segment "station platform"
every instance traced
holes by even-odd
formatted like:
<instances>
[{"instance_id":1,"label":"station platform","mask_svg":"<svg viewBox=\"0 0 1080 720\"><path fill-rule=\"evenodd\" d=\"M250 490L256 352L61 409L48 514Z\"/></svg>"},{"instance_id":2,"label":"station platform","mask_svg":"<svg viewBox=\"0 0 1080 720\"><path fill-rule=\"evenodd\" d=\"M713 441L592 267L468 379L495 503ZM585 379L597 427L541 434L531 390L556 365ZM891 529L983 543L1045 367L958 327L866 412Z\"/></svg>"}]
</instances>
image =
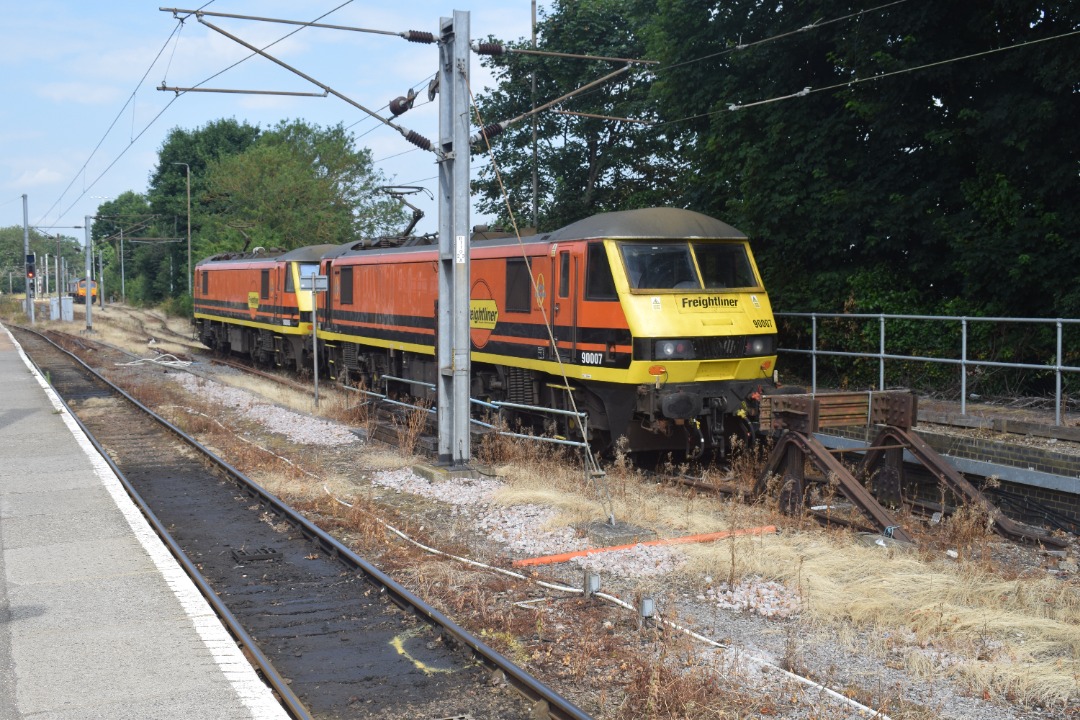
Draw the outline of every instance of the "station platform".
<instances>
[{"instance_id":1,"label":"station platform","mask_svg":"<svg viewBox=\"0 0 1080 720\"><path fill-rule=\"evenodd\" d=\"M0 323L0 720L149 719L288 718L198 591L150 527L116 477L5 328Z\"/></svg>"}]
</instances>

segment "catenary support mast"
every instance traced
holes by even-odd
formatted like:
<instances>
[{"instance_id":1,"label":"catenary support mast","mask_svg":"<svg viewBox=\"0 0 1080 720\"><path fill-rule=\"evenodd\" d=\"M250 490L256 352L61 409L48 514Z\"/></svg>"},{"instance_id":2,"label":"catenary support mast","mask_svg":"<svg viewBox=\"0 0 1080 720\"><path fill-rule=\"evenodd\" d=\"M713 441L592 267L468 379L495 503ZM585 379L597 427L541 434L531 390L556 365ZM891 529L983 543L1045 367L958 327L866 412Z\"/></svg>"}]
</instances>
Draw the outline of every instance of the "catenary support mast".
<instances>
[{"instance_id":1,"label":"catenary support mast","mask_svg":"<svg viewBox=\"0 0 1080 720\"><path fill-rule=\"evenodd\" d=\"M470 461L470 343L469 310L470 281L469 192L470 170L468 73L470 58L470 17L468 12L455 10L452 18L441 18L440 25L439 88L440 98L440 125L439 144L443 155L439 163L439 305L437 313L438 411L438 453L440 462L460 467Z\"/></svg>"}]
</instances>

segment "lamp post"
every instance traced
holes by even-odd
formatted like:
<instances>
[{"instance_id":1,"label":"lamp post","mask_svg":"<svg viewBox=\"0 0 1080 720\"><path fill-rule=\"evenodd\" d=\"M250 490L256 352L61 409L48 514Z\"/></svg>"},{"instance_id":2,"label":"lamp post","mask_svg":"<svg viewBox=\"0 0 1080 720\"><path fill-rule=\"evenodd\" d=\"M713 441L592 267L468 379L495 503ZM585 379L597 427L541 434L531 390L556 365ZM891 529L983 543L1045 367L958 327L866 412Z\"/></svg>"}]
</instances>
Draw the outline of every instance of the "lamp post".
<instances>
[{"instance_id":1,"label":"lamp post","mask_svg":"<svg viewBox=\"0 0 1080 720\"><path fill-rule=\"evenodd\" d=\"M176 162L172 162L173 165L183 165L186 170L187 208L187 289L190 297L192 294L192 277L191 254L191 224L190 219L191 207L190 198L190 167L188 163Z\"/></svg>"}]
</instances>

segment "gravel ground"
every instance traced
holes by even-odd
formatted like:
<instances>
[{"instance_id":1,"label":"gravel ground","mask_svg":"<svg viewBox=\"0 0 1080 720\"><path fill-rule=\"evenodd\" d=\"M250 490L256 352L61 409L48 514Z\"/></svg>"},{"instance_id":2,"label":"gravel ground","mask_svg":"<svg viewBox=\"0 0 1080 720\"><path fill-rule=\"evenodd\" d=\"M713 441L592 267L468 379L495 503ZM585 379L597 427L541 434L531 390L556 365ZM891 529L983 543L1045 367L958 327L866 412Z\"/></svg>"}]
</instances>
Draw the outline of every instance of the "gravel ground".
<instances>
[{"instance_id":1,"label":"gravel ground","mask_svg":"<svg viewBox=\"0 0 1080 720\"><path fill-rule=\"evenodd\" d=\"M854 634L840 638L834 628L817 627L801 618L803 601L796 592L782 584L758 578L744 579L731 588L724 580L705 576L694 578L678 572L687 558L678 547L639 545L634 548L583 556L550 571L550 576L580 586L583 568L601 573L605 591L629 600L643 586L675 588L659 611L666 618L677 618L701 638L695 664L722 667L725 673L737 672L750 691L777 699L769 716L795 719L876 717L844 699L850 688L860 688L888 701L894 718L944 718L950 720L1027 720L1080 717L1080 708L1027 709L992 699L969 697L948 675L949 658L927 646L926 661L941 668L941 675L928 682L904 670L902 659L885 657L871 648L871 640ZM537 556L583 550L588 541L572 528L555 526L555 510L533 505L501 506L493 497L504 485L498 478L433 483L404 468L369 473L370 484L384 496L420 497L447 507L441 515L453 519L456 527L470 524L475 542L489 546L489 556ZM226 413L256 424L297 444L361 447L362 443L348 428L256 400L250 394L207 379L176 373L169 375L186 390L213 399ZM783 666L802 670L825 683L822 687L779 669ZM897 646L909 648L916 643L914 638L900 638Z\"/></svg>"},{"instance_id":2,"label":"gravel ground","mask_svg":"<svg viewBox=\"0 0 1080 720\"><path fill-rule=\"evenodd\" d=\"M349 445L358 439L347 427L304 414L298 413L264 401L246 391L195 375L184 373L174 373L169 376L187 392L205 397L211 397L223 410L235 412L260 425L268 432L282 435L290 442L298 444L328 446Z\"/></svg>"}]
</instances>

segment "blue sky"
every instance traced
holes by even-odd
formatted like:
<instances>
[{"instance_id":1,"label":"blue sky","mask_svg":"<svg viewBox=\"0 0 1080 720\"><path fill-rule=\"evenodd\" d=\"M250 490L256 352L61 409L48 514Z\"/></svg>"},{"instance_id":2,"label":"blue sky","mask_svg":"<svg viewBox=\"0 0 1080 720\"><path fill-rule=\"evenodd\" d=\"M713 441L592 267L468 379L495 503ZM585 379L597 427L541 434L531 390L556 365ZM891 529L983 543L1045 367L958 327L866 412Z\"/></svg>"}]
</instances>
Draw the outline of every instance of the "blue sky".
<instances>
[{"instance_id":1,"label":"blue sky","mask_svg":"<svg viewBox=\"0 0 1080 720\"><path fill-rule=\"evenodd\" d=\"M71 0L0 0L0 89L0 226L23 225L22 195L27 194L31 226L80 226L102 201L129 190L144 193L163 140L174 127L193 129L225 116L265 127L293 118L324 126L344 123L373 154L377 166L395 184L425 185L434 192L437 171L432 154L415 149L396 132L339 99L208 93L175 94L158 90L159 85L306 92L320 89L262 57L253 57L211 80L207 79L250 54L245 48L190 19L174 34L179 22L160 6L311 21L341 5L344 0L221 0L174 4L169 0L112 0L106 3ZM435 73L437 46L410 43L396 36L305 28L267 51L374 111ZM438 34L439 18L469 10L472 38L518 39L531 36L531 0L400 0L393 2L354 0L322 19L322 23L400 32L413 29ZM207 19L260 48L294 31L293 26L222 18ZM415 108L396 122L433 140L438 138L437 101L428 105L423 85ZM421 233L437 229L438 206L424 197ZM482 89L491 79L473 54L471 78L474 89ZM48 229L82 239L82 230ZM487 220L473 213L471 224Z\"/></svg>"}]
</instances>

